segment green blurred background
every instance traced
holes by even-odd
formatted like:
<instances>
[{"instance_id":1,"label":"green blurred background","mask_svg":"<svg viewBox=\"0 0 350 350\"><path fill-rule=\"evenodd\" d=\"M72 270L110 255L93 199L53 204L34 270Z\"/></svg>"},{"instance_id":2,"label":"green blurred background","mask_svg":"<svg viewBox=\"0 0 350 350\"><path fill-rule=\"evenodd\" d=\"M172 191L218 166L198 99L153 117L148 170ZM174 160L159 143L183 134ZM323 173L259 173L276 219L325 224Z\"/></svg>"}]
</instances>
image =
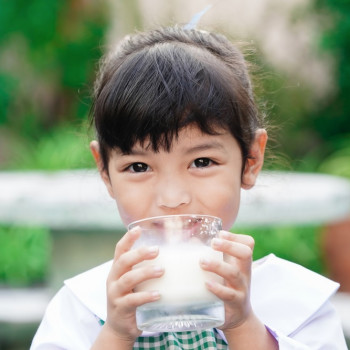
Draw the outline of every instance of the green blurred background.
<instances>
[{"instance_id":1,"label":"green blurred background","mask_svg":"<svg viewBox=\"0 0 350 350\"><path fill-rule=\"evenodd\" d=\"M55 0L16 0L10 1L0 0L0 170L43 170L48 171L95 167L87 145L93 135L87 123L93 82L99 59L111 44L130 31L151 27L157 20L147 18L140 3L136 1L116 1L111 5L111 1ZM210 12L202 18L201 26L221 29L233 39L245 35L243 40L247 42L247 57L255 67L254 78L257 82L257 98L267 116L270 136L269 155L265 168L272 169L327 173L350 177L350 124L348 118L350 111L350 35L350 2L315 0L303 6L299 5L285 12L266 6L265 15L272 12L282 18L291 32L301 24L309 24L301 35L311 32L312 41L307 45L312 57L297 56L302 60L298 64L308 70L316 59L327 57L324 70L329 71L328 86L321 87L309 84L311 77L303 77L273 61L274 50L266 51L263 40L250 32L244 33L225 28L225 23L210 21ZM26 228L7 227L3 225L0 231L1 249L0 282L22 285L30 280L39 281L46 276L35 269L40 267L36 252L39 246L49 247L51 241L46 238L38 245L38 237L50 235L45 228ZM290 253L285 242L286 234L279 229L271 229L269 237L278 236L271 241L280 243L280 247L274 247L277 254L297 260L299 254L314 270L321 271L322 267L314 262L308 263L308 257L316 258L320 253L296 254ZM10 259L21 251L12 239L18 236L17 245L22 245L28 256L28 276L24 271L20 272ZM174 6L174 14L163 19L164 13L159 14L162 25L175 24L176 10ZM265 253L264 243L259 241L262 234L258 234L257 258ZM194 13L184 11L177 16L189 20ZM315 242L315 238L311 233L302 236ZM50 257L45 252L41 255L43 263ZM315 18L318 24L316 29L311 28ZM297 234L292 233L296 241L300 241ZM281 50L280 45L275 47L276 52ZM244 232L256 231L242 228ZM318 227L314 235L319 236ZM38 262L32 263L30 256ZM203 8L199 3L196 10ZM294 228L286 228L289 233ZM270 239L266 244L268 250Z\"/></svg>"},{"instance_id":2,"label":"green blurred background","mask_svg":"<svg viewBox=\"0 0 350 350\"><path fill-rule=\"evenodd\" d=\"M52 170L67 168L81 168L94 166L87 150L88 138L86 123L92 86L99 59L109 45L130 31L147 28L161 20L162 26L175 23L176 12L164 20L161 14L159 21L145 17L137 1L114 1L62 0L16 0L10 1L0 0L0 169L23 170L35 169ZM301 6L299 0L284 20L290 31L304 24L305 32L298 32L301 42L303 34L312 37L307 46L311 58L289 49L288 56L295 55L297 70L288 70L288 60L275 66L271 56L276 52L287 49L278 44L267 49L256 33L235 31L233 27L225 28L225 23L213 22L209 16L215 7L204 16L201 25L221 29L231 37L245 40L251 44L248 59L258 66L258 96L260 101L268 101L264 106L272 125L279 127L270 129L274 137L271 154L283 154L288 162L277 162L274 166L280 168L288 167L298 171L318 171L350 177L350 165L343 160L350 155L350 124L348 118L350 110L350 36L350 2L337 0L312 0ZM323 71L329 71L328 81L318 81L310 76L312 66L318 58L324 61ZM189 20L193 14L185 9L181 15ZM269 8L279 16L286 16L285 12ZM223 1L220 7L225 9L229 2ZM298 71L307 71L301 78ZM316 20L319 27L311 28ZM236 15L231 21L239 21ZM287 37L284 45L289 45ZM202 9L199 3L196 8Z\"/></svg>"},{"instance_id":3,"label":"green blurred background","mask_svg":"<svg viewBox=\"0 0 350 350\"><path fill-rule=\"evenodd\" d=\"M89 0L0 0L0 171L57 170L95 167L87 145L93 134L87 123L93 82L99 59L109 46L131 30L148 28L158 24L165 25L188 22L193 14L206 6L207 2L193 1L184 6L182 1ZM257 99L267 116L270 141L266 169L290 170L305 172L321 172L350 178L350 70L350 2L338 0L312 0L308 1L295 1L295 6L283 10L279 1L266 1L255 26L240 22L244 16L237 16L233 9L229 20L220 17L220 11L228 12L232 2L220 1L203 17L200 27L221 30L232 38L247 42L248 59L255 68ZM44 227L22 227L0 224L0 285L17 287L45 284L50 270L52 242L49 229ZM322 227L277 227L259 229L239 228L243 232L254 235L256 242L255 259L270 252L302 264L318 272L327 274L320 247ZM246 16L256 9L251 1L251 9L246 8ZM278 41L273 35L279 34Z\"/></svg>"}]
</instances>

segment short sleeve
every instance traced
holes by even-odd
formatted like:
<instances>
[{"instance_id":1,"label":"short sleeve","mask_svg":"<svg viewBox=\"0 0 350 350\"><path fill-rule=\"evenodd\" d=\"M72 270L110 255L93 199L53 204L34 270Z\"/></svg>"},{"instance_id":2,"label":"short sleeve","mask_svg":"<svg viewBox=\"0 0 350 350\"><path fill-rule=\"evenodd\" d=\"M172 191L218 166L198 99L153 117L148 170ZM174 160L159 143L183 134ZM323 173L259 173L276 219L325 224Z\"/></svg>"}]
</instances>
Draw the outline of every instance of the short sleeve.
<instances>
[{"instance_id":1,"label":"short sleeve","mask_svg":"<svg viewBox=\"0 0 350 350\"><path fill-rule=\"evenodd\" d=\"M46 310L45 314L33 340L30 350L56 350L60 349L69 350L84 350L89 349L94 342L100 330L101 326L97 317L87 309L67 287L63 287L50 302Z\"/></svg>"},{"instance_id":2,"label":"short sleeve","mask_svg":"<svg viewBox=\"0 0 350 350\"><path fill-rule=\"evenodd\" d=\"M278 341L280 350L319 350L323 349L346 350L348 349L344 337L341 324L334 308L328 300L314 315L290 335L286 335L280 332L267 327L271 333Z\"/></svg>"}]
</instances>

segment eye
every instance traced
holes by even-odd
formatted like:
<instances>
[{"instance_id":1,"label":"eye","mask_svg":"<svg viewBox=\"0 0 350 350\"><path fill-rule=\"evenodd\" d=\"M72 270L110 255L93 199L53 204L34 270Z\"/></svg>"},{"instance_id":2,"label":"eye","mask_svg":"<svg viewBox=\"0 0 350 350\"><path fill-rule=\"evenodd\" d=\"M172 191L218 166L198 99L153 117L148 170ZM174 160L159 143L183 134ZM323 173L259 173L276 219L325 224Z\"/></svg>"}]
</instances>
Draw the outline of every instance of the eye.
<instances>
[{"instance_id":1,"label":"eye","mask_svg":"<svg viewBox=\"0 0 350 350\"><path fill-rule=\"evenodd\" d=\"M214 162L209 158L205 158L205 157L203 158L199 158L195 159L191 165L191 167L202 168L208 167L212 165Z\"/></svg>"},{"instance_id":2,"label":"eye","mask_svg":"<svg viewBox=\"0 0 350 350\"><path fill-rule=\"evenodd\" d=\"M145 172L149 170L149 166L145 163L140 162L136 162L132 164L126 169L129 171L135 173Z\"/></svg>"}]
</instances>

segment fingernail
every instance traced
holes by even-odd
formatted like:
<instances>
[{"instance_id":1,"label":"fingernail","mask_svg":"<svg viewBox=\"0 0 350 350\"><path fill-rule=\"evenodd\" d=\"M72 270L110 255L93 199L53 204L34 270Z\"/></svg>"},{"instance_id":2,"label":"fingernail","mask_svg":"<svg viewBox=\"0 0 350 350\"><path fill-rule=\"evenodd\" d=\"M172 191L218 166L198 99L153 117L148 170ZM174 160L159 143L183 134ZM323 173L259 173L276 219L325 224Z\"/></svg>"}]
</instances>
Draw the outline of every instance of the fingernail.
<instances>
[{"instance_id":1,"label":"fingernail","mask_svg":"<svg viewBox=\"0 0 350 350\"><path fill-rule=\"evenodd\" d=\"M226 231L220 231L219 235L220 235L221 238L228 239L231 237L231 233L230 233Z\"/></svg>"},{"instance_id":2,"label":"fingernail","mask_svg":"<svg viewBox=\"0 0 350 350\"><path fill-rule=\"evenodd\" d=\"M152 300L156 300L160 299L160 292L158 291L151 291Z\"/></svg>"},{"instance_id":3,"label":"fingernail","mask_svg":"<svg viewBox=\"0 0 350 350\"><path fill-rule=\"evenodd\" d=\"M212 244L214 247L218 247L222 246L223 242L223 240L219 238L213 238L212 240Z\"/></svg>"},{"instance_id":4,"label":"fingernail","mask_svg":"<svg viewBox=\"0 0 350 350\"><path fill-rule=\"evenodd\" d=\"M214 288L214 283L210 281L205 281L205 286L206 284L207 288L212 289Z\"/></svg>"},{"instance_id":5,"label":"fingernail","mask_svg":"<svg viewBox=\"0 0 350 350\"><path fill-rule=\"evenodd\" d=\"M140 230L140 226L136 226L132 228L129 232L130 233L133 235L137 234L137 232L138 234Z\"/></svg>"},{"instance_id":6,"label":"fingernail","mask_svg":"<svg viewBox=\"0 0 350 350\"><path fill-rule=\"evenodd\" d=\"M205 258L201 258L200 260L200 264L203 266L207 267L208 266L210 262L209 259Z\"/></svg>"},{"instance_id":7,"label":"fingernail","mask_svg":"<svg viewBox=\"0 0 350 350\"><path fill-rule=\"evenodd\" d=\"M159 247L157 246L152 246L148 247L148 253L154 255L152 254L158 253Z\"/></svg>"},{"instance_id":8,"label":"fingernail","mask_svg":"<svg viewBox=\"0 0 350 350\"><path fill-rule=\"evenodd\" d=\"M155 275L160 275L164 272L164 268L162 266L156 265L154 266L153 267L153 271Z\"/></svg>"}]
</instances>

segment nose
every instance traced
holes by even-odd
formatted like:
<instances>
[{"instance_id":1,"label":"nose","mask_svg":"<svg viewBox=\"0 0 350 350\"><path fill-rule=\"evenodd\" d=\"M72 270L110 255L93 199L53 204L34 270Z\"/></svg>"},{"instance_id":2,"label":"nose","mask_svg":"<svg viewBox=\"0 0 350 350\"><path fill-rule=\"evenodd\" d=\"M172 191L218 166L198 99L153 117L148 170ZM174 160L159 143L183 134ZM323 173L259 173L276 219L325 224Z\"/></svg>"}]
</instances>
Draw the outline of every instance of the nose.
<instances>
[{"instance_id":1,"label":"nose","mask_svg":"<svg viewBox=\"0 0 350 350\"><path fill-rule=\"evenodd\" d=\"M156 193L156 202L158 207L164 210L184 209L187 205L191 203L191 198L190 185L183 179L178 178L180 177L171 175L159 180L157 184L155 189Z\"/></svg>"}]
</instances>

